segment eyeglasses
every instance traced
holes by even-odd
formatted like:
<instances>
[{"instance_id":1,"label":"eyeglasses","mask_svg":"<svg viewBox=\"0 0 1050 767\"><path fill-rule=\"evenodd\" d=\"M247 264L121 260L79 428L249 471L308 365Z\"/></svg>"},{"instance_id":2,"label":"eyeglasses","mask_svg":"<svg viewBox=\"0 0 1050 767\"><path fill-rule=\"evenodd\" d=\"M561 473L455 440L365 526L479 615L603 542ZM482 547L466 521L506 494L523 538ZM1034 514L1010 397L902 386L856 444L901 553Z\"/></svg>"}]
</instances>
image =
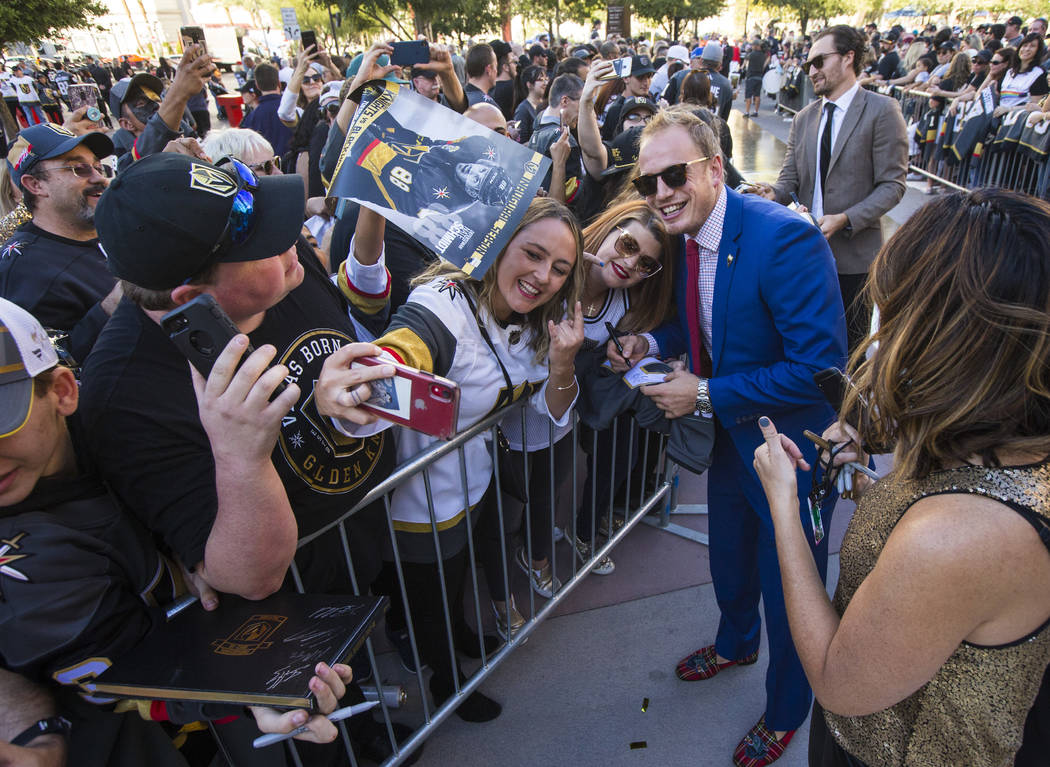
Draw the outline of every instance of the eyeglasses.
<instances>
[{"instance_id":1,"label":"eyeglasses","mask_svg":"<svg viewBox=\"0 0 1050 767\"><path fill-rule=\"evenodd\" d=\"M96 173L103 177L108 178L113 177L112 168L99 162L93 163L82 162L61 166L54 166L40 169L44 171L61 170L70 170L77 178L84 179L89 179Z\"/></svg>"},{"instance_id":2,"label":"eyeglasses","mask_svg":"<svg viewBox=\"0 0 1050 767\"><path fill-rule=\"evenodd\" d=\"M319 75L304 76L302 82L307 83L319 83L323 81L323 76L318 74Z\"/></svg>"},{"instance_id":3,"label":"eyeglasses","mask_svg":"<svg viewBox=\"0 0 1050 767\"><path fill-rule=\"evenodd\" d=\"M628 231L616 225L619 234L614 243L614 250L619 258L613 260L625 259L638 256L637 260L631 269L644 278L651 277L662 269L662 262L641 254L641 247L636 238Z\"/></svg>"},{"instance_id":4,"label":"eyeglasses","mask_svg":"<svg viewBox=\"0 0 1050 767\"><path fill-rule=\"evenodd\" d=\"M271 159L264 162L252 164L248 166L251 170L258 174L260 173L264 175L272 175L274 169L281 170L281 162L280 157L276 156Z\"/></svg>"},{"instance_id":5,"label":"eyeglasses","mask_svg":"<svg viewBox=\"0 0 1050 767\"><path fill-rule=\"evenodd\" d=\"M830 52L830 53L818 55L802 63L801 66L805 74L808 76L812 68L821 70L826 62L826 59L831 56L840 56L844 54L837 52Z\"/></svg>"},{"instance_id":6,"label":"eyeglasses","mask_svg":"<svg viewBox=\"0 0 1050 767\"><path fill-rule=\"evenodd\" d=\"M624 117L624 123L631 122L646 124L650 122L653 116L651 113L633 112Z\"/></svg>"},{"instance_id":7,"label":"eyeglasses","mask_svg":"<svg viewBox=\"0 0 1050 767\"><path fill-rule=\"evenodd\" d=\"M646 197L656 194L658 186L657 179L662 179L668 187L677 188L685 184L687 179L687 166L710 159L706 156L683 163L675 164L655 174L639 175L632 182L639 194Z\"/></svg>"},{"instance_id":8,"label":"eyeglasses","mask_svg":"<svg viewBox=\"0 0 1050 767\"><path fill-rule=\"evenodd\" d=\"M248 166L231 157L222 157L215 164L218 168L228 163L236 173L240 187L234 198L233 204L225 227L211 252L213 254L226 251L233 246L243 244L251 234L254 229L255 220L254 193L258 188L258 178Z\"/></svg>"}]
</instances>

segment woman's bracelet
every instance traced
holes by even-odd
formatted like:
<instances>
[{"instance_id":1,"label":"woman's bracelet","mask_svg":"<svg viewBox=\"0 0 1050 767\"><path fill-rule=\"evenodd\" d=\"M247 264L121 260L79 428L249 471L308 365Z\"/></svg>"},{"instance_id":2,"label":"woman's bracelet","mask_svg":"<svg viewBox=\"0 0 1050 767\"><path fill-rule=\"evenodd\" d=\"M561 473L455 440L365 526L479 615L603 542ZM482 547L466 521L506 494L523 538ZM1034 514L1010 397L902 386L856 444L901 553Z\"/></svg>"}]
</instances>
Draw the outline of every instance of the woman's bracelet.
<instances>
[{"instance_id":1,"label":"woman's bracelet","mask_svg":"<svg viewBox=\"0 0 1050 767\"><path fill-rule=\"evenodd\" d=\"M552 387L557 391L565 391L570 390L577 386L578 382L575 376L574 376L571 384L561 387L556 386Z\"/></svg>"}]
</instances>

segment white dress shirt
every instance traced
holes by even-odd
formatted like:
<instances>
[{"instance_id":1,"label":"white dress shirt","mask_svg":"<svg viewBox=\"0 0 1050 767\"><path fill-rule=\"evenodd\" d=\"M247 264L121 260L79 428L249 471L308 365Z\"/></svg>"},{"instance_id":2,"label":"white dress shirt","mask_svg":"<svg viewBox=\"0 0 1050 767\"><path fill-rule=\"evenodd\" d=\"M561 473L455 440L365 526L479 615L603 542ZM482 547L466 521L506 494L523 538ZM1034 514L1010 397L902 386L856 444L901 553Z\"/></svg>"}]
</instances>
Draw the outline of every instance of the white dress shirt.
<instances>
[{"instance_id":1,"label":"white dress shirt","mask_svg":"<svg viewBox=\"0 0 1050 767\"><path fill-rule=\"evenodd\" d=\"M821 139L826 128L827 118L825 106L829 101L835 105L831 121L831 135L832 155L844 117L860 86L858 82L837 99L831 100L826 98L822 99L821 106L822 111L816 139L816 158L819 167ZM818 167L815 180L811 214L817 219L824 215L823 204L823 194L820 168Z\"/></svg>"}]
</instances>

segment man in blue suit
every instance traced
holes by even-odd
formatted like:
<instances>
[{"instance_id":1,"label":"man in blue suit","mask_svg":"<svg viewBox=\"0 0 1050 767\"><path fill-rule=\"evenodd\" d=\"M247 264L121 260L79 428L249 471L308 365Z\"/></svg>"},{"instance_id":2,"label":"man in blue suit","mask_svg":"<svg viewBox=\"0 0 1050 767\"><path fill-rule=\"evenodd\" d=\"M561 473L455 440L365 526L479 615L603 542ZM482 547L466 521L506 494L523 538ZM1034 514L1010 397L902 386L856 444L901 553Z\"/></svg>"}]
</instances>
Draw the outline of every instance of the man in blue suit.
<instances>
[{"instance_id":1,"label":"man in blue suit","mask_svg":"<svg viewBox=\"0 0 1050 767\"><path fill-rule=\"evenodd\" d=\"M790 637L769 509L751 461L762 438L756 419L768 414L802 450L808 463L816 465L815 448L801 435L804 428L820 432L835 416L813 382L812 374L827 367L844 367L846 351L845 319L832 253L820 230L797 214L755 196L737 194L723 184L723 160L715 134L686 107L676 106L658 113L642 133L636 187L677 240L676 268L677 318L650 334L621 340L631 363L647 355L667 357L689 352L689 369L671 372L664 383L643 389L670 418L692 415L715 418L716 434L708 497L711 571L721 617L716 641L680 661L677 676L690 681L710 678L727 667L755 663L760 640L759 597L763 599L771 657L766 675L766 711L737 747L733 762L740 767L759 767L775 762L807 715L812 695ZM815 542L809 522L810 543L822 577L826 576L827 538ZM800 478L800 513L807 517L806 496L809 482ZM833 497L823 510L824 529L829 526ZM609 358L623 366L623 358L611 347Z\"/></svg>"}]
</instances>

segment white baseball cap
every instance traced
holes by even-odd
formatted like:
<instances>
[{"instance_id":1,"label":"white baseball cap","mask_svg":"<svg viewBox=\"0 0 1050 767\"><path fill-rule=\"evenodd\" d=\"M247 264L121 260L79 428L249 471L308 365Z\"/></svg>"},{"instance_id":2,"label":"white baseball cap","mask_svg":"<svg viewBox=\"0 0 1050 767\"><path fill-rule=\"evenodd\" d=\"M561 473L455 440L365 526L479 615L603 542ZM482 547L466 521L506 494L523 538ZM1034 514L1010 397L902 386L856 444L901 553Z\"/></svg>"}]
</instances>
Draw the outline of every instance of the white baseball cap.
<instances>
[{"instance_id":1,"label":"white baseball cap","mask_svg":"<svg viewBox=\"0 0 1050 767\"><path fill-rule=\"evenodd\" d=\"M0 438L11 436L20 430L29 419L33 400L33 378L59 364L58 356L44 328L31 314L10 301L0 298Z\"/></svg>"}]
</instances>

